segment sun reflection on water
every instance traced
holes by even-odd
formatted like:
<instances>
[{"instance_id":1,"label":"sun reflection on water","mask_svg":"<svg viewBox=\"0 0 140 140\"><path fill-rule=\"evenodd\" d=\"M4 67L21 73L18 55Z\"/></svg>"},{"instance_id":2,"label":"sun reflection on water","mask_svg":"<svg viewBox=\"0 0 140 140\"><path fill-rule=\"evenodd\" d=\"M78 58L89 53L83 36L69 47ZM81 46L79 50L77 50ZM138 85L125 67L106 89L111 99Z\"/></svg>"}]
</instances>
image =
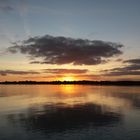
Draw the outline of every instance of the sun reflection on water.
<instances>
[{"instance_id":1,"label":"sun reflection on water","mask_svg":"<svg viewBox=\"0 0 140 140\"><path fill-rule=\"evenodd\" d=\"M116 110L121 108L126 110L130 108L133 104L131 101L133 98L130 100L128 99L132 96L134 96L133 92L135 92L136 99L138 99L139 96L138 96L140 94L136 94L139 90L130 90L128 87L124 89L125 88L121 87L121 92L125 91L127 93L123 93L119 94L118 91L119 89L120 91L120 87L108 87L92 86L72 85L34 85L32 86L17 85L13 86L3 86L1 87L0 96L3 98L0 98L0 112L3 111L7 111L11 110L12 111L17 110L21 110L30 106L39 106L47 104L57 104L70 105L68 106L79 104L93 103L96 104L103 106L105 105ZM123 98L123 97L127 97L128 98ZM6 98L6 103L5 101Z\"/></svg>"}]
</instances>

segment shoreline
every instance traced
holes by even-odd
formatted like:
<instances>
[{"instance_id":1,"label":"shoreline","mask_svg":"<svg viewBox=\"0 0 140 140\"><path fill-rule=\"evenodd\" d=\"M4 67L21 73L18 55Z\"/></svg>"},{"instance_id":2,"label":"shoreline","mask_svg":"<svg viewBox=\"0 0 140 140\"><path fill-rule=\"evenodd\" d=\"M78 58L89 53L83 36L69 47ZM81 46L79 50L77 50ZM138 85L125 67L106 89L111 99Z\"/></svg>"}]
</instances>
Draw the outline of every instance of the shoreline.
<instances>
[{"instance_id":1,"label":"shoreline","mask_svg":"<svg viewBox=\"0 0 140 140\"><path fill-rule=\"evenodd\" d=\"M112 85L116 86L114 85L119 86L140 86L140 81L90 81L85 80L81 81L8 81L0 82L0 85L44 85L42 84L47 85L96 85L103 86L101 85L105 86Z\"/></svg>"}]
</instances>

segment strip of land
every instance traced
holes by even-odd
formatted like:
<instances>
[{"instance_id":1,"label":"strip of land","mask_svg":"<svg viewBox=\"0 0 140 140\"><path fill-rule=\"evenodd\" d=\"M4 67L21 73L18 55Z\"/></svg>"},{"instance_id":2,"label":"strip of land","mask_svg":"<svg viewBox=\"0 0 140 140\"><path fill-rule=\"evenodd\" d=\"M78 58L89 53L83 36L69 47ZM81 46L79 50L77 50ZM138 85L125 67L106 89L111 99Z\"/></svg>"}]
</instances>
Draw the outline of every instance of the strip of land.
<instances>
[{"instance_id":1,"label":"strip of land","mask_svg":"<svg viewBox=\"0 0 140 140\"><path fill-rule=\"evenodd\" d=\"M83 80L81 81L8 81L0 82L0 84L7 85L21 84L22 86L22 84L26 85L35 84L45 84L58 85L65 84L63 85L68 84L83 85L114 85L118 86L116 85L121 86L140 86L140 81L91 81Z\"/></svg>"}]
</instances>

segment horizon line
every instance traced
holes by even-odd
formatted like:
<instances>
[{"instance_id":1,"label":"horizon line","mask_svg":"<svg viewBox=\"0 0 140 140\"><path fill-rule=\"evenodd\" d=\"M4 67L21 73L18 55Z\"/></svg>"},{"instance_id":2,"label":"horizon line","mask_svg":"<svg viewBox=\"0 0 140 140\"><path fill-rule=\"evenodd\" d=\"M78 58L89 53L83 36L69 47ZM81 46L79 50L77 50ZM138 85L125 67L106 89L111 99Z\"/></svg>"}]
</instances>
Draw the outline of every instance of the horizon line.
<instances>
[{"instance_id":1,"label":"horizon line","mask_svg":"<svg viewBox=\"0 0 140 140\"><path fill-rule=\"evenodd\" d=\"M71 81L64 81L66 80L62 81L59 80L55 81L36 81L27 80L23 81L0 81L0 84L28 84L26 85L31 84L45 84L60 85L72 84L71 85L73 84L74 85L78 84L76 85L127 85L125 86L132 85L139 85L140 87L140 81L127 80L115 81L110 81L108 80L104 81L100 81L84 80L79 80L75 81L77 80Z\"/></svg>"}]
</instances>

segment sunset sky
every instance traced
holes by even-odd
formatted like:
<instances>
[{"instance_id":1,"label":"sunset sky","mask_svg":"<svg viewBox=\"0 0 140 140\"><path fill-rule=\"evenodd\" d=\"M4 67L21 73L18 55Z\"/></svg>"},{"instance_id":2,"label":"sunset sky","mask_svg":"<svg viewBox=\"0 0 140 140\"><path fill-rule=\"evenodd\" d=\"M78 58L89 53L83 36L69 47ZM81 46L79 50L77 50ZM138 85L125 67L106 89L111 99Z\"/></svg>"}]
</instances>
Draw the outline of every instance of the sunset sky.
<instances>
[{"instance_id":1,"label":"sunset sky","mask_svg":"<svg viewBox=\"0 0 140 140\"><path fill-rule=\"evenodd\" d=\"M56 80L140 80L140 5L140 0L0 0L0 81L9 80L7 81L30 80L45 81Z\"/></svg>"}]
</instances>

